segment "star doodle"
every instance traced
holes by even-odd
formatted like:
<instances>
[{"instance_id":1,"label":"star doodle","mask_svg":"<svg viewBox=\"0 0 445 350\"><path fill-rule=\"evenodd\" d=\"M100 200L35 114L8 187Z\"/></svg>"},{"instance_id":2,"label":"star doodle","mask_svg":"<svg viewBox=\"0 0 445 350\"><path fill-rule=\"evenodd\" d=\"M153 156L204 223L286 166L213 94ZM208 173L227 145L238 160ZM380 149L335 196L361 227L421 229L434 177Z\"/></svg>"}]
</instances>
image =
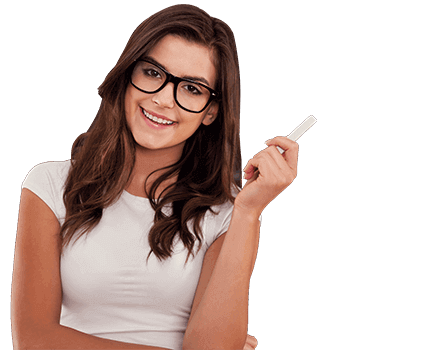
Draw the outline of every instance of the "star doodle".
<instances>
[{"instance_id":1,"label":"star doodle","mask_svg":"<svg viewBox=\"0 0 445 350\"><path fill-rule=\"evenodd\" d=\"M380 75L388 78L388 82L392 85L394 85L394 81L396 74L396 72L400 72L401 70L405 69L405 65L401 63L398 63L395 56L391 55L389 59L389 66L379 71Z\"/></svg>"}]
</instances>

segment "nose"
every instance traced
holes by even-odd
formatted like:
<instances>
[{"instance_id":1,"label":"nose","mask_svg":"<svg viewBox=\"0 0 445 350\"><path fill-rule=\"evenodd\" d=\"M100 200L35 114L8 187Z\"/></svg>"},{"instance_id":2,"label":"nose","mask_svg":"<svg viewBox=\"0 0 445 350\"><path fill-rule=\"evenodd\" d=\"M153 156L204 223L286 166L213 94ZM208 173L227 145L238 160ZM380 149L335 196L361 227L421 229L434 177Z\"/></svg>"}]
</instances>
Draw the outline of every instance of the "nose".
<instances>
[{"instance_id":1,"label":"nose","mask_svg":"<svg viewBox=\"0 0 445 350\"><path fill-rule=\"evenodd\" d=\"M174 95L174 85L172 82L168 82L164 88L158 92L152 95L152 101L159 106L165 108L173 108L175 104Z\"/></svg>"}]
</instances>

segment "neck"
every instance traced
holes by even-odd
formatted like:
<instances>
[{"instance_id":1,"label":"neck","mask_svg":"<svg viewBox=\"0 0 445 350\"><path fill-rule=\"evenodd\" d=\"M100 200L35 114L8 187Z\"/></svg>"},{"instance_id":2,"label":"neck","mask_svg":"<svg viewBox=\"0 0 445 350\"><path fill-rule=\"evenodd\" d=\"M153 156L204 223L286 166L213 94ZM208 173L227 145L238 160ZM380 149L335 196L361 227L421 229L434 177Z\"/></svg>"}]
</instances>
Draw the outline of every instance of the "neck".
<instances>
[{"instance_id":1,"label":"neck","mask_svg":"<svg viewBox=\"0 0 445 350\"><path fill-rule=\"evenodd\" d=\"M146 149L136 144L135 163L130 181L126 188L128 192L134 195L142 197L146 197L146 193L145 189L149 190L156 179L166 171L161 170L149 177L147 182L145 182L148 175L157 170L176 163L181 158L183 147L175 147L164 149L154 150ZM155 195L156 197L169 185L177 180L177 176L172 177L160 185Z\"/></svg>"}]
</instances>

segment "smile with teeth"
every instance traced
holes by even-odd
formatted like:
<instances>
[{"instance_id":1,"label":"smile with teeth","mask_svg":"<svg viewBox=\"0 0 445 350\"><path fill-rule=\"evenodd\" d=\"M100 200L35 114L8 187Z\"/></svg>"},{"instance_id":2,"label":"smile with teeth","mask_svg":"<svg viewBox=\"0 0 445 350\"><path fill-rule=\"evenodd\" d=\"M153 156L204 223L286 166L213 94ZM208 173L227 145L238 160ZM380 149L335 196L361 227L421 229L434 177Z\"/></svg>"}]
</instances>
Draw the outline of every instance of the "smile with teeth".
<instances>
[{"instance_id":1,"label":"smile with teeth","mask_svg":"<svg viewBox=\"0 0 445 350\"><path fill-rule=\"evenodd\" d=\"M143 114L149 119L154 122L158 124L169 125L171 125L175 123L171 121L170 121L154 116L153 116L147 112L143 109L142 110Z\"/></svg>"}]
</instances>

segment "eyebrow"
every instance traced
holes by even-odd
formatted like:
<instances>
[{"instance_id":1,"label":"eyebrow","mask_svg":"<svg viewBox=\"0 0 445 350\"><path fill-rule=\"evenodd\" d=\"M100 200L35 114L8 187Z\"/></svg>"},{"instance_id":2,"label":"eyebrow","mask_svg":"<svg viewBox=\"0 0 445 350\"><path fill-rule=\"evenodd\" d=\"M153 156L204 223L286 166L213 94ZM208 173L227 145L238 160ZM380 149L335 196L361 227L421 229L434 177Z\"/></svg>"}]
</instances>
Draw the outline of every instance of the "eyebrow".
<instances>
[{"instance_id":1,"label":"eyebrow","mask_svg":"<svg viewBox=\"0 0 445 350\"><path fill-rule=\"evenodd\" d=\"M193 76L184 76L179 78L190 80L197 82L200 82L210 87L210 83L203 77ZM143 56L143 59L155 64L162 68L171 74L165 66L164 66L153 58L154 57L148 56Z\"/></svg>"}]
</instances>

